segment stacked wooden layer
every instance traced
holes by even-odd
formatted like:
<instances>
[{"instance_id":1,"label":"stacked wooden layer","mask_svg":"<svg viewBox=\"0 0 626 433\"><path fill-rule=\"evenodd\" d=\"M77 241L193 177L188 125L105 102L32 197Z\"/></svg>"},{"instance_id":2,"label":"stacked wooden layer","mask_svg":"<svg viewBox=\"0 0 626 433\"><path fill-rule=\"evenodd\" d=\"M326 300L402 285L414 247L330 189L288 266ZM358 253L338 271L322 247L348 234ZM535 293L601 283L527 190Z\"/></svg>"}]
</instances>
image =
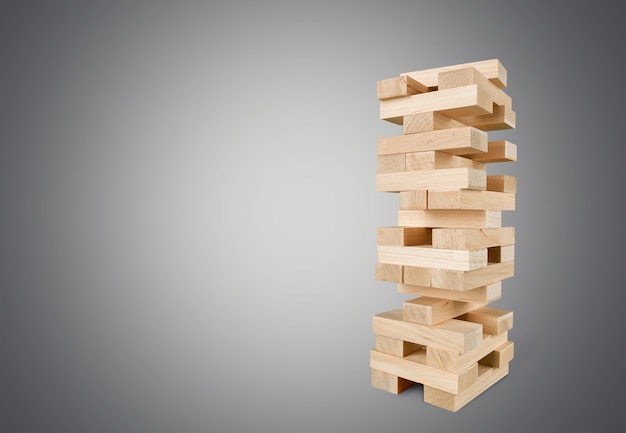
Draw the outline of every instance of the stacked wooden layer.
<instances>
[{"instance_id":1,"label":"stacked wooden layer","mask_svg":"<svg viewBox=\"0 0 626 433\"><path fill-rule=\"evenodd\" d=\"M499 60L484 61L408 73L378 82L381 118L403 126L403 135L381 138L378 142L378 172L376 176L376 191L399 193L398 226L378 228L378 260L375 273L376 279L396 283L398 292L418 296L403 303L403 310L393 310L374 316L372 326L377 341L370 357L373 386L397 394L416 383L424 385L424 401L451 411L458 410L507 374L509 362L513 357L513 344L506 335L513 325L513 312L487 306L501 297L502 280L513 276L515 232L513 227L502 227L502 211L515 210L516 178L506 175L486 175L486 167L488 163L516 161L516 145L504 140L488 141L487 131L515 127L515 118L510 97L502 90L506 85L506 71Z\"/></svg>"}]
</instances>

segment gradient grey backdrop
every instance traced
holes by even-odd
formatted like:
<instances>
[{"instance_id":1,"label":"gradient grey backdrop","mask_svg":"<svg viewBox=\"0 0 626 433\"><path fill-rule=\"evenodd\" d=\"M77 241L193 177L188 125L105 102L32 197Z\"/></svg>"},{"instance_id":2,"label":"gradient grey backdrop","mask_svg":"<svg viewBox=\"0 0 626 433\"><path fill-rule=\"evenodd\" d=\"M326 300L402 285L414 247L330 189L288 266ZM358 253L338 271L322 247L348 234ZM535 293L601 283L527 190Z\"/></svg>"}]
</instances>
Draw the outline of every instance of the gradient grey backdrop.
<instances>
[{"instance_id":1,"label":"gradient grey backdrop","mask_svg":"<svg viewBox=\"0 0 626 433\"><path fill-rule=\"evenodd\" d=\"M435 432L624 431L625 389L625 179L625 11L623 2L515 1L223 1L14 1L0 1L0 65L2 232L0 431L5 432ZM505 281L499 307L515 310L515 326L509 335L517 350L509 376L455 415L424 403L420 387L396 397L370 387L368 350L373 346L371 315L402 305L393 285L373 280L376 227L396 224L397 196L375 192L376 138L401 133L398 127L379 120L375 81L408 71L499 57L509 72L509 89L518 121L517 130L491 133L489 139L506 138L518 145L518 163L493 165L489 170L518 176L517 211L504 214L504 223L517 228L516 277Z\"/></svg>"}]
</instances>

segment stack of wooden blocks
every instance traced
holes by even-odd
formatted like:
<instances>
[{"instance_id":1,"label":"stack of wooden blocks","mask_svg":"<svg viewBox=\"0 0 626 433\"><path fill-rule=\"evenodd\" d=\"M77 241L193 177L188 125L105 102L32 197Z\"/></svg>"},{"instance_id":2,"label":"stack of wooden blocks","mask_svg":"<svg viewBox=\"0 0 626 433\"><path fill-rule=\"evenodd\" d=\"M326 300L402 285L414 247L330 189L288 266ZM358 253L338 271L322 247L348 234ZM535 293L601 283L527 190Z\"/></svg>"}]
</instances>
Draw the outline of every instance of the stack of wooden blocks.
<instances>
[{"instance_id":1,"label":"stack of wooden blocks","mask_svg":"<svg viewBox=\"0 0 626 433\"><path fill-rule=\"evenodd\" d=\"M506 175L487 175L486 164L516 161L516 145L504 140L488 141L487 131L514 128L515 118L510 97L502 90L506 85L506 71L500 61L496 59L407 73L376 83L381 118L403 126L403 135L379 138L376 191L399 193L398 227L380 227L377 234L378 256L375 273L377 280L397 283L398 293L419 296L404 302L402 310L393 310L373 316L375 347L370 354L372 386L397 394L417 383L423 385L424 401L450 411L457 411L506 375L513 355L513 343L507 340L513 321L513 312L487 306L501 297L502 281L514 275L514 227L502 227L501 212L515 209L516 178Z\"/></svg>"}]
</instances>

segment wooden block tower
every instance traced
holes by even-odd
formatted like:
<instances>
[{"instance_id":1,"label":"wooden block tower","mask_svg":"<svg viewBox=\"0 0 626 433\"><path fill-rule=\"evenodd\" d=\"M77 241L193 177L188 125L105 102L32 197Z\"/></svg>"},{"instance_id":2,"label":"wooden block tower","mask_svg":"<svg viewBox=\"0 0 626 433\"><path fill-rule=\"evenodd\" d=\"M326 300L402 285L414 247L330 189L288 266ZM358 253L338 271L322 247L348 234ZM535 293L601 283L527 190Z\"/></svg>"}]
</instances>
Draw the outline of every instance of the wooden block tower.
<instances>
[{"instance_id":1,"label":"wooden block tower","mask_svg":"<svg viewBox=\"0 0 626 433\"><path fill-rule=\"evenodd\" d=\"M506 70L498 59L405 73L376 83L381 119L403 126L403 135L379 138L376 191L399 193L398 227L379 227L377 235L378 258L374 276L378 280L396 283L398 292L418 296L403 303L402 309L388 311L372 317L375 347L370 354L371 380L374 387L396 394L417 383L423 385L424 401L450 411L457 411L506 375L513 356L513 343L507 340L513 321L513 312L487 306L501 297L502 281L514 275L515 227L501 227L501 212L515 209L516 178L506 175L486 175L486 164L516 161L516 145L504 140L488 141L487 131L514 128L515 120L510 97L502 90L506 85Z\"/></svg>"}]
</instances>

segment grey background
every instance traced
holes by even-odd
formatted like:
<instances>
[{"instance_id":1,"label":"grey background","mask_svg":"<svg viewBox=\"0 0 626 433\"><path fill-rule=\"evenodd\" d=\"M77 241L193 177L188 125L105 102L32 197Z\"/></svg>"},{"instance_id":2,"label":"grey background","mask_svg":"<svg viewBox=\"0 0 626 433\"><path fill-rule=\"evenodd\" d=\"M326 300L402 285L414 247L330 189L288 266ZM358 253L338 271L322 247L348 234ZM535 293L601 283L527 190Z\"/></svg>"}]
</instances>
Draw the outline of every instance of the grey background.
<instances>
[{"instance_id":1,"label":"grey background","mask_svg":"<svg viewBox=\"0 0 626 433\"><path fill-rule=\"evenodd\" d=\"M0 183L2 190L0 337L1 432L432 432L625 431L624 318L625 11L623 2L456 1L265 1L18 1L0 1ZM518 176L517 210L504 214L504 224L517 227L516 276L503 283L503 297L495 305L515 311L515 328L509 333L517 352L509 376L455 415L424 403L420 387L396 397L370 387L368 350L373 346L371 315L402 306L394 285L373 280L376 227L395 224L398 196L375 192L376 139L401 133L398 127L379 120L375 81L409 71L499 57L508 71L518 129L491 133L490 139L508 139L518 145L518 163L493 165L489 171Z\"/></svg>"}]
</instances>

